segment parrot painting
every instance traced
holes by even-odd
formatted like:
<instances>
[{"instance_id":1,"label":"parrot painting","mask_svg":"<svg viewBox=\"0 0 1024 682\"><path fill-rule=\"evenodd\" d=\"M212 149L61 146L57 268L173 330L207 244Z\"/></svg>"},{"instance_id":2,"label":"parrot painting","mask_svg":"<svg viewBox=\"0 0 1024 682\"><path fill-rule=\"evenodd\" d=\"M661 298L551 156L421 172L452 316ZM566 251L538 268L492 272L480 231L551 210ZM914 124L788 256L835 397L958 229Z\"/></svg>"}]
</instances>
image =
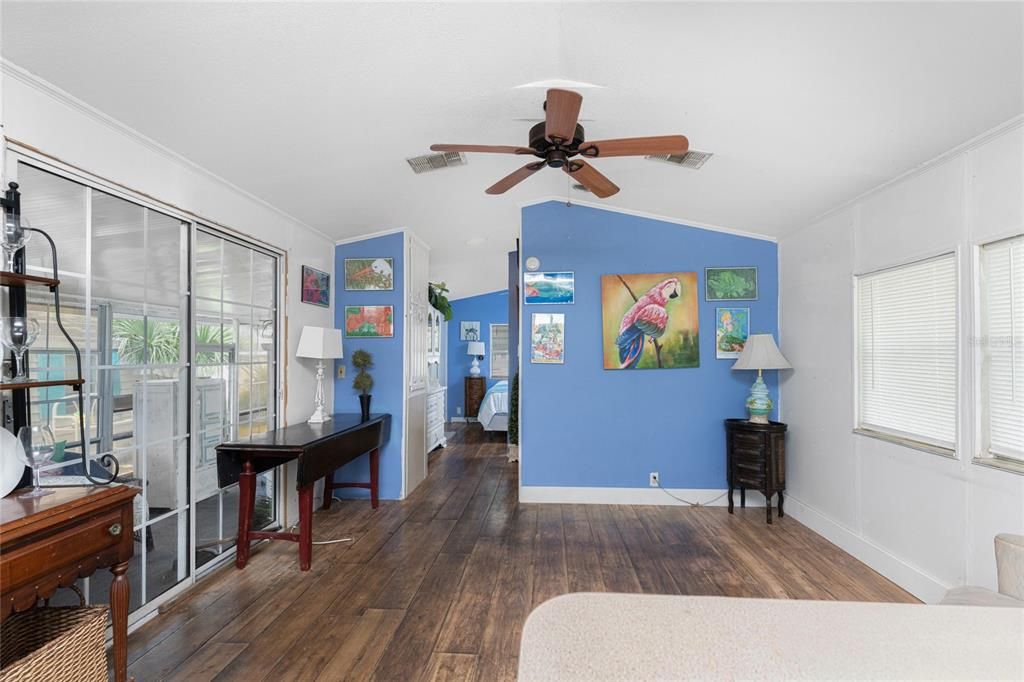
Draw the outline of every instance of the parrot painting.
<instances>
[{"instance_id":1,"label":"parrot painting","mask_svg":"<svg viewBox=\"0 0 1024 682\"><path fill-rule=\"evenodd\" d=\"M669 314L665 307L669 300L679 298L681 291L679 278L672 277L664 280L650 289L633 304L622 318L616 340L620 364L619 369L636 368L643 353L646 337L650 337L652 341L661 337L668 326Z\"/></svg>"}]
</instances>

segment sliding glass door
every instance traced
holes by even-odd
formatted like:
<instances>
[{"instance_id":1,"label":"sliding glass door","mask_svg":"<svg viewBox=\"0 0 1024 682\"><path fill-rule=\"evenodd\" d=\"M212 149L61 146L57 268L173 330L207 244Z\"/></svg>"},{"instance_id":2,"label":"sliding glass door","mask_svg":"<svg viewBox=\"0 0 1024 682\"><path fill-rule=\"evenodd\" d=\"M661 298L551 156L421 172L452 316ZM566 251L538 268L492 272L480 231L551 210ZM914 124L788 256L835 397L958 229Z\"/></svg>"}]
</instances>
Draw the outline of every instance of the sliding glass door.
<instances>
[{"instance_id":1,"label":"sliding glass door","mask_svg":"<svg viewBox=\"0 0 1024 682\"><path fill-rule=\"evenodd\" d=\"M62 321L83 354L86 443L81 443L77 396L71 389L53 387L31 390L31 423L50 425L58 445L54 463L46 468L44 485L82 482L81 452L86 447L91 469L98 474L97 457L111 453L120 461L119 481L142 489L135 503L135 555L128 574L132 582L130 609L137 614L150 611L166 594L232 553L237 525L238 486L217 487L215 446L226 440L244 438L277 425L278 385L277 365L279 256L134 196L20 155L11 173L21 186L24 217L53 237L58 250ZM28 354L32 379L72 378L75 371L74 353L57 327L52 294L29 288L28 315L40 324L40 335ZM273 525L278 517L277 481L272 471L261 476L255 512L260 526ZM107 602L110 573L100 571L77 584L92 604ZM39 237L26 250L29 273L49 275L52 267L49 251ZM77 596L61 591L53 603L75 603Z\"/></svg>"}]
</instances>

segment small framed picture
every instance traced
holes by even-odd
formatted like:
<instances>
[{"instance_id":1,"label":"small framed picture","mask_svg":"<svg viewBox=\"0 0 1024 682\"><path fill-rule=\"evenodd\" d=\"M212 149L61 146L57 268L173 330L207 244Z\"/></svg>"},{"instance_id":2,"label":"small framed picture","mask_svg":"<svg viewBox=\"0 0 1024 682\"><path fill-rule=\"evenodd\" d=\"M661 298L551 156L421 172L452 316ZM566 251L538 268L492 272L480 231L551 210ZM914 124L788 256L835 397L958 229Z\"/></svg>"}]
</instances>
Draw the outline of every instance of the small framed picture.
<instances>
[{"instance_id":1,"label":"small framed picture","mask_svg":"<svg viewBox=\"0 0 1024 682\"><path fill-rule=\"evenodd\" d=\"M564 357L565 315L560 313L533 313L531 323L531 342L530 361L534 364L564 364Z\"/></svg>"},{"instance_id":2,"label":"small framed picture","mask_svg":"<svg viewBox=\"0 0 1024 682\"><path fill-rule=\"evenodd\" d=\"M329 307L330 303L330 274L311 267L302 265L302 279L301 300L302 302L323 307Z\"/></svg>"},{"instance_id":3,"label":"small framed picture","mask_svg":"<svg viewBox=\"0 0 1024 682\"><path fill-rule=\"evenodd\" d=\"M460 321L460 341L477 341L481 340L480 334L481 332L481 325L480 321Z\"/></svg>"},{"instance_id":4,"label":"small framed picture","mask_svg":"<svg viewBox=\"0 0 1024 682\"><path fill-rule=\"evenodd\" d=\"M350 258L344 260L344 277L345 291L390 291L394 289L393 258Z\"/></svg>"},{"instance_id":5,"label":"small framed picture","mask_svg":"<svg viewBox=\"0 0 1024 682\"><path fill-rule=\"evenodd\" d=\"M389 338L394 336L394 326L393 305L371 305L369 306L345 306L345 336L359 338Z\"/></svg>"},{"instance_id":6,"label":"small framed picture","mask_svg":"<svg viewBox=\"0 0 1024 682\"><path fill-rule=\"evenodd\" d=\"M738 358L742 351L749 336L750 308L716 308L716 359Z\"/></svg>"},{"instance_id":7,"label":"small framed picture","mask_svg":"<svg viewBox=\"0 0 1024 682\"><path fill-rule=\"evenodd\" d=\"M537 304L574 304L574 272L526 272L524 276L524 304L530 305Z\"/></svg>"},{"instance_id":8,"label":"small framed picture","mask_svg":"<svg viewBox=\"0 0 1024 682\"><path fill-rule=\"evenodd\" d=\"M706 267L705 272L705 299L711 301L758 300L758 275L756 267Z\"/></svg>"}]
</instances>

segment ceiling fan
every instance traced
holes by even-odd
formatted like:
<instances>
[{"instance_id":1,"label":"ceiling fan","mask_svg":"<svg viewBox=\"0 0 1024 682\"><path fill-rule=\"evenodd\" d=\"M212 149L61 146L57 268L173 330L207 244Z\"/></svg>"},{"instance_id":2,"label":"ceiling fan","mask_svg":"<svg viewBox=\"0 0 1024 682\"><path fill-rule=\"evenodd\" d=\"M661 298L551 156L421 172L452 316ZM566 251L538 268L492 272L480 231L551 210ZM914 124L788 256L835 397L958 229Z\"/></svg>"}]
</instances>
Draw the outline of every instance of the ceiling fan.
<instances>
[{"instance_id":1,"label":"ceiling fan","mask_svg":"<svg viewBox=\"0 0 1024 682\"><path fill-rule=\"evenodd\" d=\"M486 190L487 194L502 194L545 166L561 169L598 197L606 198L618 192L619 188L584 159L573 157L596 158L623 156L670 155L685 154L688 149L688 139L682 135L673 135L585 141L584 128L577 123L583 96L573 91L549 88L544 106L546 119L529 130L529 147L487 145L433 144L430 149L436 152L468 152L497 153L535 156L541 160L526 165L503 178Z\"/></svg>"}]
</instances>

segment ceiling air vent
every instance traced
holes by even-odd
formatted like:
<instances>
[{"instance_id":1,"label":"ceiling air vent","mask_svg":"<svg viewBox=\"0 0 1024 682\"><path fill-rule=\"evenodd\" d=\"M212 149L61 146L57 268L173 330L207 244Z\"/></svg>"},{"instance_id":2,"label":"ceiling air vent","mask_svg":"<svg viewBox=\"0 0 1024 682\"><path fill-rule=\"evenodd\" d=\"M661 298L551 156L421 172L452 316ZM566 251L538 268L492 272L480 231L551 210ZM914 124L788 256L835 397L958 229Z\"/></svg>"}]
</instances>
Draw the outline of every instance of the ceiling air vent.
<instances>
[{"instance_id":1,"label":"ceiling air vent","mask_svg":"<svg viewBox=\"0 0 1024 682\"><path fill-rule=\"evenodd\" d=\"M453 166L466 165L467 161L466 156L460 152L444 152L442 153L433 153L414 157L406 159L413 171L417 174Z\"/></svg>"},{"instance_id":2,"label":"ceiling air vent","mask_svg":"<svg viewBox=\"0 0 1024 682\"><path fill-rule=\"evenodd\" d=\"M658 161L672 164L695 170L700 169L713 154L709 152L692 150L680 155L651 155L644 157L650 160Z\"/></svg>"}]
</instances>

